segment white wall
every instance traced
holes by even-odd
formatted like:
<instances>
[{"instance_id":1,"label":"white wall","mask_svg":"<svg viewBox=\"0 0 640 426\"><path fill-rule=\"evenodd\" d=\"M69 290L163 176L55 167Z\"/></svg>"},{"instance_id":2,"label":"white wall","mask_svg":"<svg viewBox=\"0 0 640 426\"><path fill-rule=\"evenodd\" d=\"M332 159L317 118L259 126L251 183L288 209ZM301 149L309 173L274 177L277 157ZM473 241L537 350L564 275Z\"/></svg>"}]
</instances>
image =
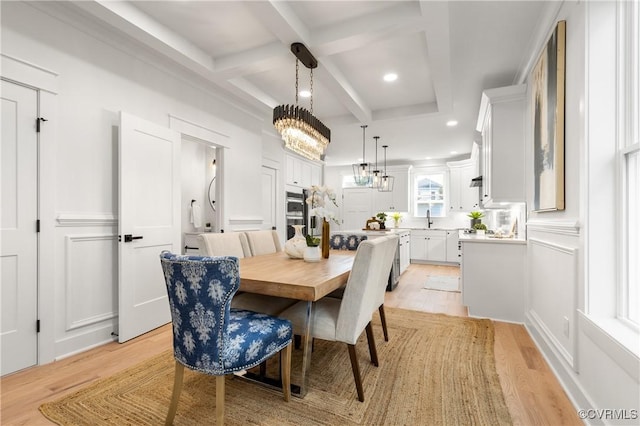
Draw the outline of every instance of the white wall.
<instances>
[{"instance_id":1,"label":"white wall","mask_svg":"<svg viewBox=\"0 0 640 426\"><path fill-rule=\"evenodd\" d=\"M590 234L586 197L594 192L611 186L601 181L591 183L586 179L587 139L586 133L590 127L597 128L602 117L596 114L587 119L587 95L589 66L599 62L608 63L609 57L588 58L588 34L598 29L588 27L588 5L584 2L556 3L556 13L541 25L545 42L558 20L566 20L565 167L565 211L537 213L530 211L527 226L528 248L528 277L526 285L526 326L578 409L638 410L640 398L638 375L640 367L636 357L625 351L612 339L583 315L587 297L585 271L585 253L591 245L607 247L606 251L615 251L604 239L608 226L602 222ZM527 205L533 206L533 148L531 120L527 120L529 126L526 155ZM595 418L587 421L593 424L637 424L637 418L618 421ZM615 81L601 80L595 85L615 89ZM611 273L603 277L615 287L615 274ZM531 53L533 60L539 56L539 50ZM613 225L614 216L604 220ZM591 104L598 105L598 99L590 99ZM587 245L585 234L592 236ZM590 125L588 120L597 120Z\"/></svg>"},{"instance_id":2,"label":"white wall","mask_svg":"<svg viewBox=\"0 0 640 426\"><path fill-rule=\"evenodd\" d=\"M40 293L52 296L41 300L40 317L43 324L40 340L40 363L47 362L110 340L117 321L117 288L118 138L118 112L122 110L150 121L169 127L171 117L177 117L209 131L225 148L224 199L217 202L225 207L224 227L233 227L233 222L250 217L257 222L255 201L261 199L260 177L262 160L262 120L252 111L242 110L214 93L210 87L200 86L197 78L190 79L179 71L169 71L160 58L147 54L136 45L117 34L112 34L61 4L2 2L2 45L3 63L15 63L34 73L45 71L56 83L57 90L53 97L45 92L43 99L54 98L45 110L50 112L48 125L41 138L52 143L41 150L45 187L51 189L41 196L51 200L52 208L42 210L41 257L45 266L41 267ZM17 80L29 78L29 73L11 77Z\"/></svg>"}]
</instances>

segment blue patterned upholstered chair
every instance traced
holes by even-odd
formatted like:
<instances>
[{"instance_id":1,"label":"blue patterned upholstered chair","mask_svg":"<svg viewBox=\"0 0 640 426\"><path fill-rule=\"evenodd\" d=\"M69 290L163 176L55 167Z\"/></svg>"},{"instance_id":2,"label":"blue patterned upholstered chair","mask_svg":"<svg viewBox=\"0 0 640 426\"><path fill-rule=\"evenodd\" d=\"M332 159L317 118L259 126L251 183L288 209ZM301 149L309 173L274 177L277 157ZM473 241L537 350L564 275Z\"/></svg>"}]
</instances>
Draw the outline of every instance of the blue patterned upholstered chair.
<instances>
[{"instance_id":1,"label":"blue patterned upholstered chair","mask_svg":"<svg viewBox=\"0 0 640 426\"><path fill-rule=\"evenodd\" d=\"M250 311L231 308L231 301L240 284L238 258L229 256L211 257L175 255L165 251L160 256L169 298L173 329L173 343L175 363L175 374L172 398L166 421L167 426L173 423L182 387L184 367L206 374L216 376L216 424L223 424L224 415L225 375L257 366L268 358L282 351L282 384L285 402L290 399L290 375L292 326L288 320Z\"/></svg>"}]
</instances>

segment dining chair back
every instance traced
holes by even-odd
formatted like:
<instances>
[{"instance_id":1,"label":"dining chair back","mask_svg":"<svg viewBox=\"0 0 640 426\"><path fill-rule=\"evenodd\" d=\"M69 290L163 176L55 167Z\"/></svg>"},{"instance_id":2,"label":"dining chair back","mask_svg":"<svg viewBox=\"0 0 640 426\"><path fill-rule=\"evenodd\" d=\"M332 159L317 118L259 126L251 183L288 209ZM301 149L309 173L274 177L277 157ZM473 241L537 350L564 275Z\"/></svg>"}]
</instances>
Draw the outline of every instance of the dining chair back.
<instances>
[{"instance_id":1,"label":"dining chair back","mask_svg":"<svg viewBox=\"0 0 640 426\"><path fill-rule=\"evenodd\" d=\"M366 330L371 362L378 367L378 358L371 323L373 312L378 309L380 294L384 295L389 274L398 242L398 236L390 235L364 241L359 245L342 299L324 297L315 303L311 317L310 337L326 340L343 342L347 344L359 401L364 401L364 394L355 345L362 332ZM291 320L296 335L302 335L307 317L307 303L299 302L281 313L279 316Z\"/></svg>"},{"instance_id":2,"label":"dining chair back","mask_svg":"<svg viewBox=\"0 0 640 426\"><path fill-rule=\"evenodd\" d=\"M206 374L216 376L216 424L222 424L224 419L224 399L225 375L257 366L282 350L282 382L284 398L287 402L290 397L291 323L287 320L250 311L231 309L231 301L240 284L238 257L229 256L213 257L176 255L165 251L160 255L169 301L173 330L173 352L175 360L174 386L166 424L172 424L176 413L184 374L184 367Z\"/></svg>"},{"instance_id":3,"label":"dining chair back","mask_svg":"<svg viewBox=\"0 0 640 426\"><path fill-rule=\"evenodd\" d=\"M206 233L198 235L200 247L204 256L234 256L239 258L248 257L252 257L252 252L249 245L247 235L252 234L252 238L257 252L276 252L276 245L273 239L278 237L273 234L276 231L257 231L248 233L242 232L218 233ZM264 313L270 315L277 315L288 307L294 304L297 300L250 293L236 294L232 302L232 307L238 309L244 309Z\"/></svg>"},{"instance_id":4,"label":"dining chair back","mask_svg":"<svg viewBox=\"0 0 640 426\"><path fill-rule=\"evenodd\" d=\"M259 231L250 231L246 232L250 250L252 255L254 256L273 253L282 251L282 246L277 231L273 230L261 230Z\"/></svg>"},{"instance_id":5,"label":"dining chair back","mask_svg":"<svg viewBox=\"0 0 640 426\"><path fill-rule=\"evenodd\" d=\"M398 236L385 236L363 242L359 245L350 275L341 301L336 327L336 340L351 344L354 344L372 318L373 314L383 302L389 275L398 242Z\"/></svg>"},{"instance_id":6,"label":"dining chair back","mask_svg":"<svg viewBox=\"0 0 640 426\"><path fill-rule=\"evenodd\" d=\"M202 233L197 236L200 251L207 256L234 256L240 258L251 257L251 251L246 236L244 232L230 232L226 233Z\"/></svg>"}]
</instances>

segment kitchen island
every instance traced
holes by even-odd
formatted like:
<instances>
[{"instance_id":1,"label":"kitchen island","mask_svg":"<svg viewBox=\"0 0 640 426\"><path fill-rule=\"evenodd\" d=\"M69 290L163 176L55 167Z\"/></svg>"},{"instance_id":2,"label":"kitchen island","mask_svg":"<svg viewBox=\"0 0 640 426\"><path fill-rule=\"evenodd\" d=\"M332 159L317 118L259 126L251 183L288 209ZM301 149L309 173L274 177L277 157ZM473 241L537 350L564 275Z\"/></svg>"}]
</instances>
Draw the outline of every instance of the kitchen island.
<instances>
[{"instance_id":1,"label":"kitchen island","mask_svg":"<svg viewBox=\"0 0 640 426\"><path fill-rule=\"evenodd\" d=\"M383 230L352 230L337 230L331 232L331 236L338 234L347 235L365 236L370 239L391 234L396 234L399 238L398 249L395 262L395 267L397 271L397 276L401 275L406 270L410 263L410 228L388 228Z\"/></svg>"},{"instance_id":2,"label":"kitchen island","mask_svg":"<svg viewBox=\"0 0 640 426\"><path fill-rule=\"evenodd\" d=\"M503 321L520 323L524 322L524 292L526 240L514 238L497 238L490 235L480 236L476 234L468 234L460 231L459 238L462 253L461 260L461 277L463 302L468 308L470 316L490 318Z\"/></svg>"}]
</instances>

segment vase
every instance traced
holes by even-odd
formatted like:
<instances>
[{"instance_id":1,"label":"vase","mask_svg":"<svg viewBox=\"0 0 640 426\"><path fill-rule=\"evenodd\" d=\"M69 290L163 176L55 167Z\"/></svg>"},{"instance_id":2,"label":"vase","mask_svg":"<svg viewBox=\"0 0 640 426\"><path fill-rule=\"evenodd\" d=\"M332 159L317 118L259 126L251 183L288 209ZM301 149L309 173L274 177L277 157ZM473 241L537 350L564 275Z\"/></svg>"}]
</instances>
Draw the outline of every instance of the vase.
<instances>
[{"instance_id":1,"label":"vase","mask_svg":"<svg viewBox=\"0 0 640 426\"><path fill-rule=\"evenodd\" d=\"M322 248L322 257L326 259L329 258L330 240L330 226L329 222L325 219L323 219L321 244Z\"/></svg>"},{"instance_id":2,"label":"vase","mask_svg":"<svg viewBox=\"0 0 640 426\"><path fill-rule=\"evenodd\" d=\"M306 239L302 233L302 229L303 229L305 225L290 225L294 228L295 232L293 237L285 242L284 249L285 253L291 258L296 258L301 259L304 257L304 253L307 246Z\"/></svg>"},{"instance_id":3,"label":"vase","mask_svg":"<svg viewBox=\"0 0 640 426\"><path fill-rule=\"evenodd\" d=\"M305 248L304 255L304 261L309 262L319 262L321 259L321 254L320 247L318 246L308 246Z\"/></svg>"}]
</instances>

